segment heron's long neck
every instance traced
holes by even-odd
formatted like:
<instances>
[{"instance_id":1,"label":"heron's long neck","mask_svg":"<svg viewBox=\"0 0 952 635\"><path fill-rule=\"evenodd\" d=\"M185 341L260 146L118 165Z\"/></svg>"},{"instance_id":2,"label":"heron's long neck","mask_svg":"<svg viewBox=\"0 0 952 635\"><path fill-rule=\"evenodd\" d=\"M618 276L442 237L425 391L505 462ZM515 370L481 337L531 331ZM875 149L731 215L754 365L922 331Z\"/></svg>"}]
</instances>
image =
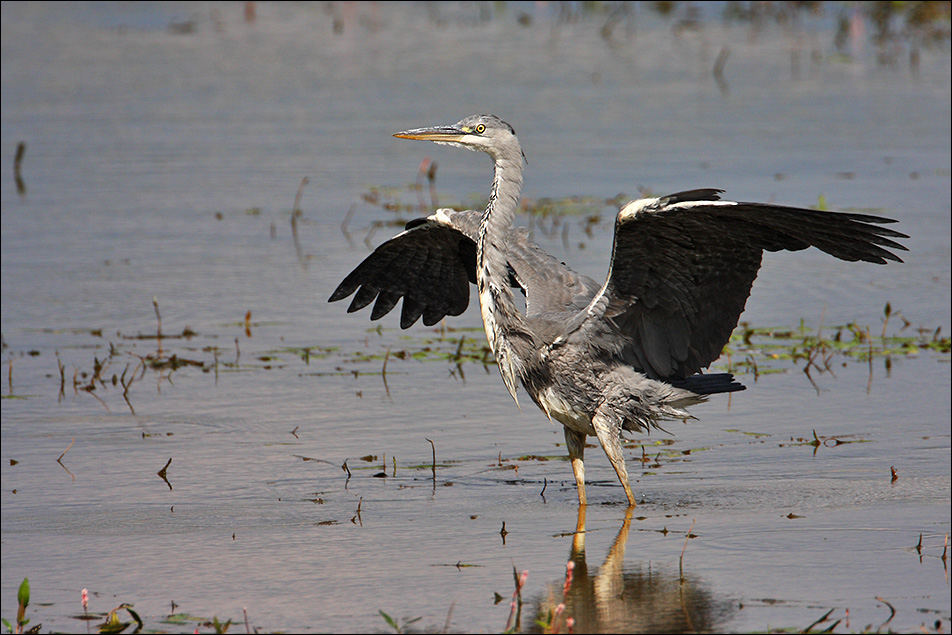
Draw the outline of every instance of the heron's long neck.
<instances>
[{"instance_id":1,"label":"heron's long neck","mask_svg":"<svg viewBox=\"0 0 952 635\"><path fill-rule=\"evenodd\" d=\"M509 280L508 265L508 236L512 230L515 214L520 198L522 183L522 156L520 151L514 156L495 157L495 175L489 201L480 223L477 245L477 284L479 289L480 307L486 335L508 389L515 400L520 361L511 350L507 333L522 325L523 317L514 302Z\"/></svg>"}]
</instances>

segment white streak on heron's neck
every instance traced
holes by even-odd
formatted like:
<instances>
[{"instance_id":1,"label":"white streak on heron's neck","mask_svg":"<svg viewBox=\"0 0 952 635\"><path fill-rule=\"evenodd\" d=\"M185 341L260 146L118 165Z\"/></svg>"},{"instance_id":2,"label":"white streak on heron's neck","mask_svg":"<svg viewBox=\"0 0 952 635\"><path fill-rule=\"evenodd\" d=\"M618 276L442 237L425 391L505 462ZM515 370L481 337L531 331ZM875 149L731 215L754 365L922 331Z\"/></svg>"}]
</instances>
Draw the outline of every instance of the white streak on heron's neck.
<instances>
[{"instance_id":1,"label":"white streak on heron's neck","mask_svg":"<svg viewBox=\"0 0 952 635\"><path fill-rule=\"evenodd\" d=\"M513 143L493 155L495 166L494 179L488 205L481 219L477 243L477 283L479 290L480 308L486 335L507 388L516 401L516 389L521 372L521 361L511 348L507 334L514 329L524 330L524 319L515 304L510 286L507 264L508 236L512 229L520 197L523 180L522 171L522 152L514 136Z\"/></svg>"}]
</instances>

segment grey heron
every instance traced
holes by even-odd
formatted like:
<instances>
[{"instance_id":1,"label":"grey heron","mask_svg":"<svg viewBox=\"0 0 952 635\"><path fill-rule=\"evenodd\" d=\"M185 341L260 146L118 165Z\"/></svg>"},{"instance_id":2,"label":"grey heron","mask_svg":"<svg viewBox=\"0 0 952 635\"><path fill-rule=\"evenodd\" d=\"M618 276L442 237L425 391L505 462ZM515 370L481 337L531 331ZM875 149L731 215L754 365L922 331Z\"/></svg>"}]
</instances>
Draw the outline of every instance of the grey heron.
<instances>
[{"instance_id":1,"label":"grey heron","mask_svg":"<svg viewBox=\"0 0 952 635\"><path fill-rule=\"evenodd\" d=\"M527 232L513 227L523 182L523 151L512 127L494 115L476 115L450 125L413 129L393 135L400 138L423 140L485 152L494 160L494 177L488 204L483 212L440 209L427 218L409 222L403 232L381 245L347 276L328 299L335 302L357 292L347 311L357 311L376 299L370 319L380 319L403 298L400 326L407 329L420 318L429 326L449 315L460 315L469 304L469 283L476 283L484 330L506 387L516 402L519 383L548 418L561 422L581 505L586 503L583 456L586 436L595 436L611 462L631 507L635 504L621 445L622 431L648 431L662 420L690 418L684 408L715 394L745 389L728 373L701 374L720 355L745 306L764 251L801 250L813 246L841 260L882 264L902 261L892 250L907 250L894 240L908 236L882 226L895 220L865 214L833 212L721 200L719 189L700 189L631 201L620 209L615 220L614 241L607 279L601 284L575 272L529 240ZM513 287L525 293L525 314L515 304Z\"/></svg>"}]
</instances>

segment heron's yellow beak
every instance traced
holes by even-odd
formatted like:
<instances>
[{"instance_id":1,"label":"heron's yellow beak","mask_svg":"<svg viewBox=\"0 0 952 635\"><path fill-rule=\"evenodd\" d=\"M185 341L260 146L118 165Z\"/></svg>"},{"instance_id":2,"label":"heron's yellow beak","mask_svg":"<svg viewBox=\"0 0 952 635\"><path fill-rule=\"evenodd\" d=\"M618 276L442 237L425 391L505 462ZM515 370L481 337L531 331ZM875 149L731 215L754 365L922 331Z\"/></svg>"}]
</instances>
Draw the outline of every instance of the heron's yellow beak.
<instances>
[{"instance_id":1,"label":"heron's yellow beak","mask_svg":"<svg viewBox=\"0 0 952 635\"><path fill-rule=\"evenodd\" d=\"M470 131L454 126L439 126L433 127L408 130L394 134L393 137L417 140L427 140L437 142L460 142Z\"/></svg>"}]
</instances>

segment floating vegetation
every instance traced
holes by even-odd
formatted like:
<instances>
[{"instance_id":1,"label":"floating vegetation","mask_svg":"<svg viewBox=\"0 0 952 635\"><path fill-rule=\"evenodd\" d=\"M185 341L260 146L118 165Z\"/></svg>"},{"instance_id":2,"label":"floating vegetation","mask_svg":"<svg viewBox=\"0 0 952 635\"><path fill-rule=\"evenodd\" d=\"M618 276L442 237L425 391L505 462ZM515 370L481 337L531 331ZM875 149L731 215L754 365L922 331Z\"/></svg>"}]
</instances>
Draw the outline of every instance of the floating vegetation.
<instances>
[{"instance_id":1,"label":"floating vegetation","mask_svg":"<svg viewBox=\"0 0 952 635\"><path fill-rule=\"evenodd\" d=\"M727 363L716 364L715 368L738 374L752 374L756 381L760 375L786 372L799 366L816 387L813 374L834 373L834 368L846 366L851 362L865 363L869 366L871 378L874 361L881 360L889 373L893 358L914 357L924 353L937 354L940 360L948 362L951 349L950 337L941 335L941 328L916 327L887 303L884 310L881 329L876 333L868 326L862 327L854 322L839 326L814 328L808 327L802 318L797 328L756 327L742 321L723 350L721 359ZM893 330L890 325L896 322L902 322L898 330Z\"/></svg>"},{"instance_id":2,"label":"floating vegetation","mask_svg":"<svg viewBox=\"0 0 952 635\"><path fill-rule=\"evenodd\" d=\"M90 594L85 587L80 594L83 614L71 615L70 618L82 622L90 622L102 619L103 621L95 626L98 633L123 633L132 626L131 634L142 632L146 625L132 603L123 602L106 613L102 613L89 610ZM177 604L172 601L172 613L162 618L157 618L157 624L198 632L198 627L210 628L214 633L225 633L232 625L233 619L222 622L216 616L209 619L183 613L176 613ZM17 593L18 607L16 622L12 623L5 618L1 621L10 633L41 633L42 623L26 628L31 620L24 616L30 601L30 587L28 578L24 578ZM242 610L245 632L252 632L252 626L249 621L247 609ZM164 632L166 629L156 629L153 625L148 632ZM40 606L51 607L53 603L41 603ZM76 626L75 631L80 632L80 628ZM85 632L90 632L88 624Z\"/></svg>"},{"instance_id":3,"label":"floating vegetation","mask_svg":"<svg viewBox=\"0 0 952 635\"><path fill-rule=\"evenodd\" d=\"M133 335L116 332L114 341L110 340L90 346L98 353L93 355L90 369L73 366L70 372L57 351L56 360L60 400L65 399L68 388L76 395L89 394L97 400L108 410L106 398L108 392L118 390L130 411L135 415L135 410L130 399L132 388L144 379L149 372L156 373L159 387L164 383L172 384L172 374L183 369L196 368L205 373L214 372L217 380L219 370L238 369L240 354L237 337L235 343L234 362L225 362L220 359L221 350L216 346L204 346L191 342L201 335L187 326L179 333L164 333L157 299L153 298L153 306L157 321L156 331L152 333L137 333ZM106 339L102 329L83 328L54 332L58 335L91 337L97 339ZM154 349L144 353L139 349L142 342L154 343ZM10 392L5 398L14 398L11 369L9 384ZM30 356L39 357L41 353L31 351ZM242 324L246 324L250 316L249 312ZM172 350L169 346L177 346L179 350Z\"/></svg>"},{"instance_id":4,"label":"floating vegetation","mask_svg":"<svg viewBox=\"0 0 952 635\"><path fill-rule=\"evenodd\" d=\"M107 341L103 329L86 327L41 331L62 337L88 337L100 342L78 347L95 349L90 368L72 367L71 372L56 354L60 399L70 387L75 395L90 394L108 409L105 397L107 390L117 390L132 413L136 413L130 398L132 386L142 381L149 372L157 375L159 389L179 371L192 368L219 377L219 373L306 368L299 374L314 377L377 375L386 380L387 373L401 373L403 362L436 362L448 365L448 374L464 381L466 365L475 364L487 371L496 362L480 326L419 328L403 332L378 326L368 329L363 348L349 350L314 342L252 352L242 360L239 336L234 338L234 348L216 345L222 336L217 333L203 335L187 326L174 333L164 332L157 298L153 298L156 332L130 334L117 332L114 340ZM843 325L812 327L802 318L796 327L780 326L766 327L740 322L712 370L753 376L755 382L762 376L800 369L819 391L815 378L853 363L867 364L872 382L874 363L881 363L889 374L893 360L929 354L942 362L950 361L950 338L938 328L917 326L886 303L880 323L874 327L852 322ZM604 207L616 208L625 195L609 200L581 197L562 200L541 199L524 203L533 227L549 236L561 234L566 241L569 227L564 218L577 218L588 236L598 224ZM425 200L414 206L399 203L394 189L373 189L363 197L387 210L429 213ZM34 396L14 392L14 358L41 358L40 350L12 352L4 339L3 350L8 351L6 399L28 399ZM250 339L252 329L268 329L272 324L252 321L250 310L241 319L221 324L227 328L238 328ZM426 173L431 180L431 196L435 204L435 163L430 163ZM144 354L140 349L144 344L154 344L154 349Z\"/></svg>"},{"instance_id":5,"label":"floating vegetation","mask_svg":"<svg viewBox=\"0 0 952 635\"><path fill-rule=\"evenodd\" d=\"M941 328L916 327L886 304L881 328L876 331L852 322L844 325L818 328L810 327L802 318L797 327L758 327L742 321L725 346L720 360L711 369L742 375L753 375L756 382L762 375L784 373L799 368L815 385L815 376L827 373L835 376L835 369L854 363L866 364L872 373L873 362L881 362L889 373L894 359L930 354L945 362L949 361L952 348L949 336L942 335ZM394 361L443 362L452 364L451 374L461 374L466 363L475 363L485 367L496 363L481 329L477 327L458 329L438 327L424 331L417 329L401 333L398 337L399 345L391 344L385 349L382 343L343 355L345 363L357 365L388 362L387 372L394 372ZM396 332L376 327L368 331L382 336Z\"/></svg>"},{"instance_id":6,"label":"floating vegetation","mask_svg":"<svg viewBox=\"0 0 952 635\"><path fill-rule=\"evenodd\" d=\"M466 366L475 365L487 372L496 361L480 327L449 327L444 324L432 328L403 331L376 326L368 330L363 347L353 350L313 343L256 351L242 358L239 340L236 336L233 351L191 341L202 336L187 327L180 334L164 335L159 324L156 334L117 335L118 339L98 346L105 353L92 355L91 369L73 368L71 373L57 355L60 400L69 388L76 394L90 394L106 407L105 392L117 389L132 413L131 388L151 372L158 376L159 384L172 384L172 374L191 367L215 375L217 382L219 373L298 369L301 375L319 377L377 375L386 379L387 374L408 372L400 366L406 362L447 364L449 375L464 380ZM884 366L888 375L895 359L929 355L941 362L950 362L951 340L937 328L917 327L887 304L879 327L861 326L853 322L844 325L814 328L801 319L797 327L758 327L744 321L737 327L712 370L752 376L756 382L760 377L800 369L817 389L816 378L852 364L867 364L872 381L874 363ZM155 350L145 353L130 349L129 343L155 341ZM65 334L102 337L101 330L82 330ZM14 393L11 372L9 393L4 398L30 398ZM178 342L179 351L168 348Z\"/></svg>"},{"instance_id":7,"label":"floating vegetation","mask_svg":"<svg viewBox=\"0 0 952 635\"><path fill-rule=\"evenodd\" d=\"M463 329L446 329L432 330L425 335L405 334L400 336L400 342L405 345L398 350L389 349L385 356L361 352L354 358L363 361L379 360L388 355L391 359L423 361L443 361L458 364L473 362L486 365L495 363L492 351L485 339L481 328L474 327Z\"/></svg>"},{"instance_id":8,"label":"floating vegetation","mask_svg":"<svg viewBox=\"0 0 952 635\"><path fill-rule=\"evenodd\" d=\"M808 446L814 448L814 455L820 447L835 447L843 444L858 443L867 443L871 440L861 435L836 435L830 436L818 435L814 429L810 439L800 437L791 439L789 443L781 443L779 447L797 447Z\"/></svg>"}]
</instances>

